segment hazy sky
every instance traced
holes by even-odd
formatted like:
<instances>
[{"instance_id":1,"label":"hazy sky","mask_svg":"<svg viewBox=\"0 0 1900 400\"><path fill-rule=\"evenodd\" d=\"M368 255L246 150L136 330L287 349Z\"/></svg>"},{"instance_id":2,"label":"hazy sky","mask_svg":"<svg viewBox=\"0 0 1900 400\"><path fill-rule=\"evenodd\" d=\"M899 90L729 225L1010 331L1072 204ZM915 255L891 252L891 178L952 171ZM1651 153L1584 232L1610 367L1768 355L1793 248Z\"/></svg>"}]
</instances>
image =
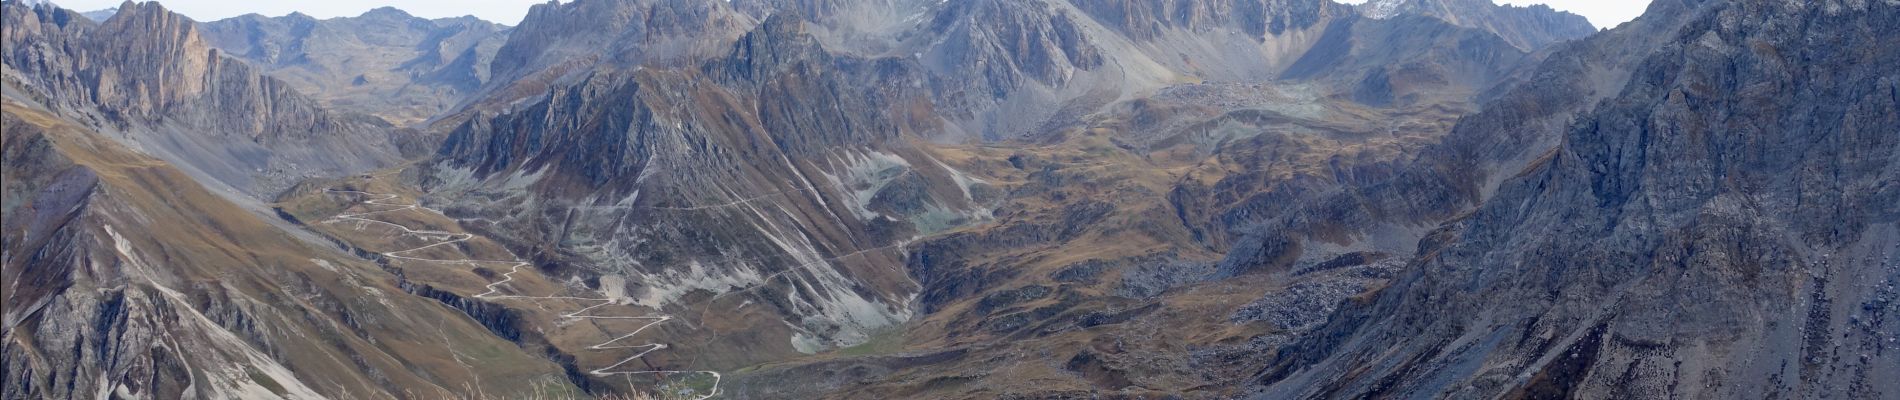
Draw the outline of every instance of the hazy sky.
<instances>
[{"instance_id":1,"label":"hazy sky","mask_svg":"<svg viewBox=\"0 0 1900 400\"><path fill-rule=\"evenodd\" d=\"M372 8L383 6L393 6L418 16L433 18L472 15L491 21L511 25L518 24L530 6L547 0L162 0L166 7L200 21L216 20L249 13L278 16L297 11L321 18L358 15ZM1510 4L1529 4L1544 3L1558 9L1571 11L1583 15L1600 28L1610 27L1638 16L1647 5L1648 0L1495 0ZM121 0L53 0L64 7L84 11L115 7ZM1360 3L1366 0L1337 0L1347 3Z\"/></svg>"}]
</instances>

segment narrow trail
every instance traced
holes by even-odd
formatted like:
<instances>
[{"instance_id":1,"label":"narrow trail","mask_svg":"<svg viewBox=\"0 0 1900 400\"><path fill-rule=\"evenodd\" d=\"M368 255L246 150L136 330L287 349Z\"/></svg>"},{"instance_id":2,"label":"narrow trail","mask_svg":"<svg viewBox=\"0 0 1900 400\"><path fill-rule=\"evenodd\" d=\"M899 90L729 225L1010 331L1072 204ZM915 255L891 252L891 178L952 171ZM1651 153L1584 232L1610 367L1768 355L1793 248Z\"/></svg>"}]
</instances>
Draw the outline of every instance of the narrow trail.
<instances>
[{"instance_id":1,"label":"narrow trail","mask_svg":"<svg viewBox=\"0 0 1900 400\"><path fill-rule=\"evenodd\" d=\"M349 190L326 189L326 192L360 195L365 197L363 205L391 208L348 214L340 214L326 219L322 223L353 222L386 225L401 230L404 235L411 235L436 242L411 249L380 253L387 258L417 262L474 265L506 265L509 269L502 279L485 286L486 291L472 297L481 299L531 301L564 301L593 304L559 315L566 320L633 320L646 322L632 331L587 348L593 350L637 349L637 352L610 365L589 371L591 375L602 377L621 375L625 376L649 374L661 376L676 374L705 374L713 377L713 385L709 393L693 400L704 400L717 396L723 376L718 371L702 370L672 370L614 371L621 366L640 359L648 354L668 347L665 343L620 344L653 326L674 319L671 315L657 314L642 316L617 316L589 315L592 310L613 305L624 305L617 299L564 296L531 296L502 294L502 287L514 281L521 268L531 264L521 260L433 259L406 255L427 249L469 241L475 238L474 234L411 228L401 224L369 218L376 215L415 210L420 210L442 215L439 210L430 209L414 203L404 204L388 203L401 196Z\"/></svg>"}]
</instances>

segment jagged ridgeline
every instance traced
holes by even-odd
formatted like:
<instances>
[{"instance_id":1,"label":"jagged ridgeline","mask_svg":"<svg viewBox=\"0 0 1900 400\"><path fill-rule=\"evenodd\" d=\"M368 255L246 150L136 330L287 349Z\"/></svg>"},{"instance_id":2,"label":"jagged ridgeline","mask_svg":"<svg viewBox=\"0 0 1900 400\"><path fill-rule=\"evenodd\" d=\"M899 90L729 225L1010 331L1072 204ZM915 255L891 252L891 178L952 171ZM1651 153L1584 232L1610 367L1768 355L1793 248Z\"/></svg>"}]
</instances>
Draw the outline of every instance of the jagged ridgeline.
<instances>
[{"instance_id":1,"label":"jagged ridgeline","mask_svg":"<svg viewBox=\"0 0 1900 400\"><path fill-rule=\"evenodd\" d=\"M1900 5L1892 1L1656 0L1641 18L1602 31L1574 13L1474 0L817 0L578 0L531 5L520 21L419 17L385 6L354 17L258 16L197 22L148 1L83 13L43 2L3 1L4 267L3 398L948 398L1893 398L1900 369L1900 291L1900 75Z\"/></svg>"}]
</instances>

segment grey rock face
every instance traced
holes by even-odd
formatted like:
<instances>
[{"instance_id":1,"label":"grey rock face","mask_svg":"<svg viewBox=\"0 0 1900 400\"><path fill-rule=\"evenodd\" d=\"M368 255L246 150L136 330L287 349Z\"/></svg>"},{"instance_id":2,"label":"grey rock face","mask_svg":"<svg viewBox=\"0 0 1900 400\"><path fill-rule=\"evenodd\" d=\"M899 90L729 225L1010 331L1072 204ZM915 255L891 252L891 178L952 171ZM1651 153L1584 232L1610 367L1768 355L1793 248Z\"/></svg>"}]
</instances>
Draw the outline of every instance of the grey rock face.
<instances>
[{"instance_id":1,"label":"grey rock face","mask_svg":"<svg viewBox=\"0 0 1900 400\"><path fill-rule=\"evenodd\" d=\"M1900 55L1893 46L1900 6L1890 2L1808 2L1735 1L1710 4L1684 16L1686 24L1640 63L1621 92L1568 126L1556 151L1510 179L1474 213L1447 226L1445 239L1422 245L1419 261L1368 307L1344 311L1260 376L1264 396L1448 395L1455 397L1510 393L1531 397L1729 397L1821 395L1849 398L1888 398L1898 391L1888 379L1900 365L1891 340L1900 329L1886 322L1895 311L1883 293L1896 276L1896 178L1900 178L1900 131L1895 131L1897 73L1888 66Z\"/></svg>"}]
</instances>

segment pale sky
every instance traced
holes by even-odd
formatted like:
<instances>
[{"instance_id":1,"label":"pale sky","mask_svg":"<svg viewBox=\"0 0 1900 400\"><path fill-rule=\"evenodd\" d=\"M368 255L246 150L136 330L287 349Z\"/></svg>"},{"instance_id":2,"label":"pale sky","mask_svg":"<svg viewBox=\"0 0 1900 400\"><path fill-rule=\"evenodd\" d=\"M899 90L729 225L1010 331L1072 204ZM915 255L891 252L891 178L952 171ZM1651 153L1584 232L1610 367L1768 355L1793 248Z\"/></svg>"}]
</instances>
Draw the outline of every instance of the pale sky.
<instances>
[{"instance_id":1,"label":"pale sky","mask_svg":"<svg viewBox=\"0 0 1900 400\"><path fill-rule=\"evenodd\" d=\"M393 6L411 14L427 18L453 17L471 15L487 20L508 25L515 25L523 18L531 5L546 2L546 0L164 0L160 2L170 9L200 21L209 21L251 13L279 16L298 11L320 18L360 15L370 9L383 6ZM1548 4L1555 8L1583 15L1599 28L1611 27L1634 18L1646 7L1648 0L1494 0L1502 3L1524 5L1541 3ZM53 0L62 7L83 11L90 11L118 6L122 0ZM1345 3L1361 3L1366 0L1335 0Z\"/></svg>"}]
</instances>

